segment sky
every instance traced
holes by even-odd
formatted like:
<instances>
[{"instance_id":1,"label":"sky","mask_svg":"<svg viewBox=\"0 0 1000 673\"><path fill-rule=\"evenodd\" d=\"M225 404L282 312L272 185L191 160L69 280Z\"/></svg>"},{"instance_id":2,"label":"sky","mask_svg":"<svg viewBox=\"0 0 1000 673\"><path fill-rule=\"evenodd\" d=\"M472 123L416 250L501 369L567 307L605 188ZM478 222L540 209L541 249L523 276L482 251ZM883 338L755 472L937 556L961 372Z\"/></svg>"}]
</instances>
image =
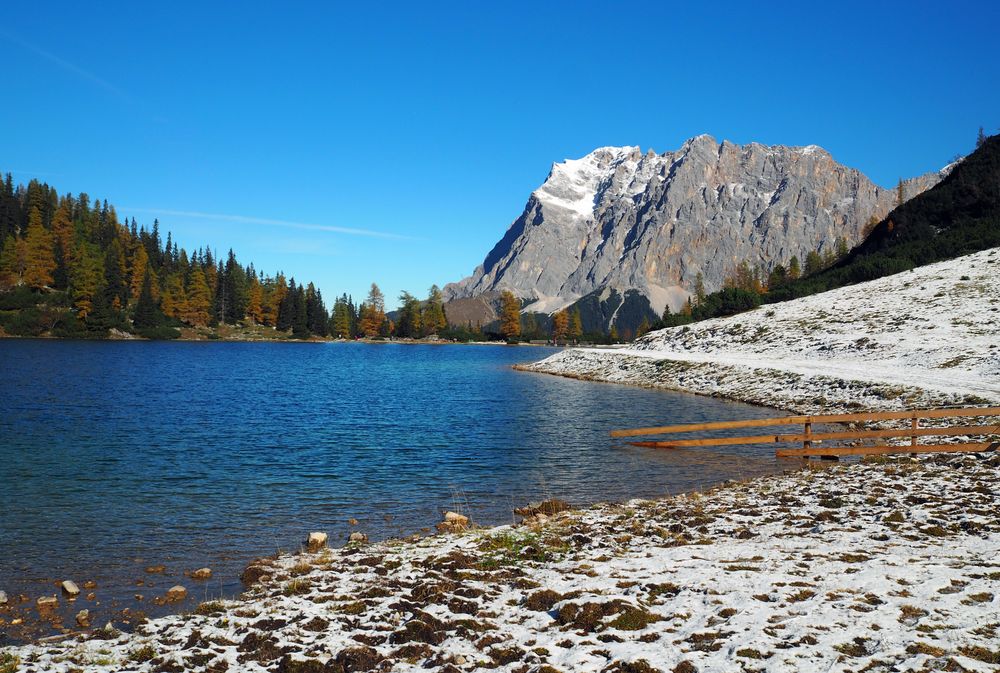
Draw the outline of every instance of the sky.
<instances>
[{"instance_id":1,"label":"sky","mask_svg":"<svg viewBox=\"0 0 1000 673\"><path fill-rule=\"evenodd\" d=\"M703 132L739 143L819 145L882 185L939 168L973 148L978 127L1000 131L1000 56L995 49L1000 2L737 3L587 2L264 3L194 2L15 3L4 8L0 31L0 171L23 183L37 177L64 193L87 192L149 227L155 217L183 248L234 249L242 262L316 283L329 303L344 291L361 300L375 281L392 307L402 289L423 297L431 284L443 285L469 275L517 216L554 163L608 145L636 145L662 153Z\"/></svg>"}]
</instances>

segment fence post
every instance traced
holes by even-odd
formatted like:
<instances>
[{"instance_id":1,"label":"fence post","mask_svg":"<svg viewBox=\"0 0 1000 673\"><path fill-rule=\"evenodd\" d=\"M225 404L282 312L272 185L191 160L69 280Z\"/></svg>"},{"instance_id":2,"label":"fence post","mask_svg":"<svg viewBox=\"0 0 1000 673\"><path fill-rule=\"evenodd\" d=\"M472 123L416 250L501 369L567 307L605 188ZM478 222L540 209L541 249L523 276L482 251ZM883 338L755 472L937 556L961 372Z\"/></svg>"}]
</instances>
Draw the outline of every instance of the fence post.
<instances>
[{"instance_id":1,"label":"fence post","mask_svg":"<svg viewBox=\"0 0 1000 673\"><path fill-rule=\"evenodd\" d=\"M918 429L918 417L914 416L911 423L911 427L914 431ZM917 446L917 436L913 435L911 438L911 446Z\"/></svg>"}]
</instances>

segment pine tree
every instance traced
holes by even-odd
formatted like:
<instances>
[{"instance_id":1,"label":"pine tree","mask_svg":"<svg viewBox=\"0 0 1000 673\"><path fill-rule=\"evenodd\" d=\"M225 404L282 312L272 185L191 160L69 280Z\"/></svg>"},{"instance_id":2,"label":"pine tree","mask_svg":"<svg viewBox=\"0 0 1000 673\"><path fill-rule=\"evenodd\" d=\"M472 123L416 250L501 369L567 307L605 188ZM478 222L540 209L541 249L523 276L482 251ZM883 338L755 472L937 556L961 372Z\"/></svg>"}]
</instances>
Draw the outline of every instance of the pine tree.
<instances>
[{"instance_id":1,"label":"pine tree","mask_svg":"<svg viewBox=\"0 0 1000 673\"><path fill-rule=\"evenodd\" d=\"M818 251L812 251L807 254L805 268L805 275L808 276L819 272L823 267L823 261Z\"/></svg>"},{"instance_id":2,"label":"pine tree","mask_svg":"<svg viewBox=\"0 0 1000 673\"><path fill-rule=\"evenodd\" d=\"M286 331L292 328L295 315L295 296L297 289L294 278L292 278L287 289L282 297L278 310L276 318L276 328L280 331Z\"/></svg>"},{"instance_id":3,"label":"pine tree","mask_svg":"<svg viewBox=\"0 0 1000 673\"><path fill-rule=\"evenodd\" d=\"M104 266L105 285L104 294L105 303L111 310L116 312L124 310L128 303L130 290L126 282L127 271L124 251L118 238L113 238L105 253Z\"/></svg>"},{"instance_id":4,"label":"pine tree","mask_svg":"<svg viewBox=\"0 0 1000 673\"><path fill-rule=\"evenodd\" d=\"M637 338L642 336L649 332L651 327L650 323L648 318L644 317L637 330L636 335Z\"/></svg>"},{"instance_id":5,"label":"pine tree","mask_svg":"<svg viewBox=\"0 0 1000 673\"><path fill-rule=\"evenodd\" d=\"M333 316L331 323L331 335L337 338L344 339L348 339L352 337L350 307L349 309L347 297L341 297L336 300L334 305Z\"/></svg>"},{"instance_id":6,"label":"pine tree","mask_svg":"<svg viewBox=\"0 0 1000 673\"><path fill-rule=\"evenodd\" d=\"M706 296L703 274L699 271L696 276L695 285L695 295L699 305L703 303Z\"/></svg>"},{"instance_id":7,"label":"pine tree","mask_svg":"<svg viewBox=\"0 0 1000 673\"><path fill-rule=\"evenodd\" d=\"M788 273L788 278L791 280L797 280L801 275L801 269L799 260L797 256L793 256L789 262Z\"/></svg>"},{"instance_id":8,"label":"pine tree","mask_svg":"<svg viewBox=\"0 0 1000 673\"><path fill-rule=\"evenodd\" d=\"M29 223L25 239L25 267L22 280L24 284L33 289L41 289L49 286L54 282L53 273L56 269L56 265L51 234L43 227L41 212L36 208L32 208L29 215Z\"/></svg>"},{"instance_id":9,"label":"pine tree","mask_svg":"<svg viewBox=\"0 0 1000 673\"><path fill-rule=\"evenodd\" d=\"M514 294L508 290L504 290L501 295L500 301L501 305L500 316L500 330L501 334L505 339L510 340L515 339L520 336L520 302Z\"/></svg>"},{"instance_id":10,"label":"pine tree","mask_svg":"<svg viewBox=\"0 0 1000 673\"><path fill-rule=\"evenodd\" d=\"M904 202L904 185L901 177L898 182L897 189L897 207L902 205Z\"/></svg>"},{"instance_id":11,"label":"pine tree","mask_svg":"<svg viewBox=\"0 0 1000 673\"><path fill-rule=\"evenodd\" d=\"M428 297L425 303L422 318L422 331L425 336L437 333L443 330L447 327L447 320L444 308L442 294L437 285L432 285L428 292Z\"/></svg>"},{"instance_id":12,"label":"pine tree","mask_svg":"<svg viewBox=\"0 0 1000 673\"><path fill-rule=\"evenodd\" d=\"M293 307L292 334L294 338L305 339L311 335L308 328L306 297L306 293L302 286L299 286L295 292L291 293L293 297Z\"/></svg>"},{"instance_id":13,"label":"pine tree","mask_svg":"<svg viewBox=\"0 0 1000 673\"><path fill-rule=\"evenodd\" d=\"M147 268L143 278L141 289L137 301L133 317L133 327L138 330L154 328L163 323L164 318L153 296L152 288L154 284L152 271Z\"/></svg>"},{"instance_id":14,"label":"pine tree","mask_svg":"<svg viewBox=\"0 0 1000 673\"><path fill-rule=\"evenodd\" d=\"M981 147L985 144L987 137L984 132L984 128L980 125L978 133L976 144L977 149Z\"/></svg>"},{"instance_id":15,"label":"pine tree","mask_svg":"<svg viewBox=\"0 0 1000 673\"><path fill-rule=\"evenodd\" d=\"M570 318L568 330L568 336L575 341L578 341L583 335L582 321L579 308L577 306L570 314Z\"/></svg>"},{"instance_id":16,"label":"pine tree","mask_svg":"<svg viewBox=\"0 0 1000 673\"><path fill-rule=\"evenodd\" d=\"M617 343L619 339L618 332L616 326L612 325L609 332L609 340L613 343Z\"/></svg>"}]
</instances>

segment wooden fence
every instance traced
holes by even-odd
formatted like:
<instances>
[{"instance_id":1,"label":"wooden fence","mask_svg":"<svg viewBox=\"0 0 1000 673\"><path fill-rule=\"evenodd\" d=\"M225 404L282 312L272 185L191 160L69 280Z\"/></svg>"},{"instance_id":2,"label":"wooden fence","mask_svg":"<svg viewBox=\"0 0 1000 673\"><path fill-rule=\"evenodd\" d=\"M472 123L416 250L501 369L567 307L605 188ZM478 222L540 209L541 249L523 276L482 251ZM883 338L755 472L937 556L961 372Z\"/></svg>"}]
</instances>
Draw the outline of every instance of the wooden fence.
<instances>
[{"instance_id":1,"label":"wooden fence","mask_svg":"<svg viewBox=\"0 0 1000 673\"><path fill-rule=\"evenodd\" d=\"M1000 422L992 425L950 425L926 428L921 422L933 419L972 419L1000 416L1000 407L964 408L798 416L653 427L611 431L611 437L619 438L763 427L803 425L801 433L729 437L695 438L629 442L634 446L660 448L702 447L776 443L780 444L801 443L801 448L777 448L777 457L831 457L898 453L907 454L945 452L971 452L1000 450ZM857 429L827 432L813 432L813 425L910 420L909 428L883 429ZM816 445L829 440L866 440L910 438L909 444L839 445ZM920 444L919 437L982 437L985 441L942 444Z\"/></svg>"}]
</instances>

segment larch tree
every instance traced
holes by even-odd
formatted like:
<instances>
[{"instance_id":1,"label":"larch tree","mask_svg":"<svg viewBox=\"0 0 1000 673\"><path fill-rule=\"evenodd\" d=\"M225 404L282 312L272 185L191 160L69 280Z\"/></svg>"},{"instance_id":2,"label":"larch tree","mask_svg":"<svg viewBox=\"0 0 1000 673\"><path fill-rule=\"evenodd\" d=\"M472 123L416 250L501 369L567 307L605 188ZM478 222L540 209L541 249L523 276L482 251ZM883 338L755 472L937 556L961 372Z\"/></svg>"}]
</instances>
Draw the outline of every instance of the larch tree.
<instances>
[{"instance_id":1,"label":"larch tree","mask_svg":"<svg viewBox=\"0 0 1000 673\"><path fill-rule=\"evenodd\" d=\"M78 248L77 259L70 276L70 290L74 308L79 319L84 320L95 310L99 296L102 290L104 272L102 259L94 246L88 245L83 245Z\"/></svg>"},{"instance_id":2,"label":"larch tree","mask_svg":"<svg viewBox=\"0 0 1000 673\"><path fill-rule=\"evenodd\" d=\"M437 285L432 285L428 292L428 297L425 303L422 318L422 327L424 335L434 334L447 328L447 320L444 308L442 295L441 291Z\"/></svg>"},{"instance_id":3,"label":"larch tree","mask_svg":"<svg viewBox=\"0 0 1000 673\"><path fill-rule=\"evenodd\" d=\"M196 326L204 326L208 324L210 318L211 302L211 295L203 269L196 267L190 273L187 296L186 309L183 319L190 324Z\"/></svg>"},{"instance_id":4,"label":"larch tree","mask_svg":"<svg viewBox=\"0 0 1000 673\"><path fill-rule=\"evenodd\" d=\"M564 309L555 313L552 318L552 338L555 343L566 340L569 330L570 317L568 311Z\"/></svg>"},{"instance_id":5,"label":"larch tree","mask_svg":"<svg viewBox=\"0 0 1000 673\"><path fill-rule=\"evenodd\" d=\"M514 294L508 290L504 290L501 295L500 302L500 330L501 334L505 339L510 340L515 339L520 336L521 331L520 318L520 302Z\"/></svg>"},{"instance_id":6,"label":"larch tree","mask_svg":"<svg viewBox=\"0 0 1000 673\"><path fill-rule=\"evenodd\" d=\"M136 249L132 256L131 263L129 269L129 277L130 295L133 300L137 300L142 289L144 280L146 273L149 259L145 247L140 245Z\"/></svg>"},{"instance_id":7,"label":"larch tree","mask_svg":"<svg viewBox=\"0 0 1000 673\"><path fill-rule=\"evenodd\" d=\"M53 273L56 268L56 264L51 233L43 227L41 214L37 208L33 208L29 215L29 224L25 238L25 265L23 277L24 284L33 289L41 289L49 286L54 282Z\"/></svg>"},{"instance_id":8,"label":"larch tree","mask_svg":"<svg viewBox=\"0 0 1000 673\"><path fill-rule=\"evenodd\" d=\"M187 299L183 281L183 272L178 270L168 275L165 284L161 297L161 310L167 316L173 318L180 318L187 310Z\"/></svg>"},{"instance_id":9,"label":"larch tree","mask_svg":"<svg viewBox=\"0 0 1000 673\"><path fill-rule=\"evenodd\" d=\"M367 337L372 338L380 335L383 324L386 320L384 305L384 297L381 291L375 283L372 283L367 299L364 303L360 318L360 329Z\"/></svg>"},{"instance_id":10,"label":"larch tree","mask_svg":"<svg viewBox=\"0 0 1000 673\"><path fill-rule=\"evenodd\" d=\"M19 239L10 234L5 241L2 253L0 253L0 288L9 289L21 284L25 269L26 257L26 245L24 239Z\"/></svg>"},{"instance_id":11,"label":"larch tree","mask_svg":"<svg viewBox=\"0 0 1000 673\"><path fill-rule=\"evenodd\" d=\"M801 275L801 269L800 262L797 256L793 256L789 262L788 271L787 275L790 280L797 280Z\"/></svg>"}]
</instances>

